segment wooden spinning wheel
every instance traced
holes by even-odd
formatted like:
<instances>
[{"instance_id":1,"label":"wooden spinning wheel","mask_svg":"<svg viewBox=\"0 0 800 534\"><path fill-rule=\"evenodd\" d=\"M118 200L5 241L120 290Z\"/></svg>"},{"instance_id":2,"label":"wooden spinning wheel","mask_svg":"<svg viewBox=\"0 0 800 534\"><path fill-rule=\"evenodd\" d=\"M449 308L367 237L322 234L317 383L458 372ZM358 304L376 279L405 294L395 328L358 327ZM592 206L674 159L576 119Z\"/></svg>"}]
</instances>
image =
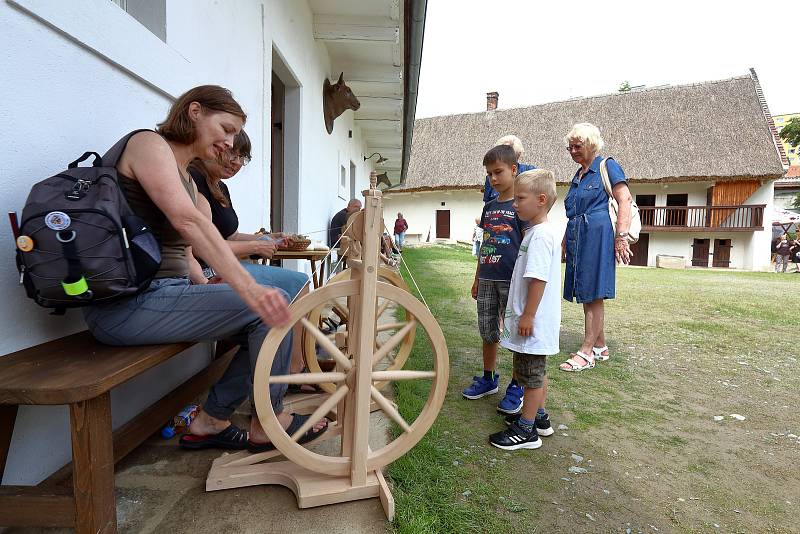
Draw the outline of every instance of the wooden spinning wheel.
<instances>
[{"instance_id":1,"label":"wooden spinning wheel","mask_svg":"<svg viewBox=\"0 0 800 534\"><path fill-rule=\"evenodd\" d=\"M343 440L341 456L325 456L311 451L294 442L317 421L334 409L349 395L355 399L360 393L361 382L367 384L366 395L380 406L384 413L404 430L395 440L380 449L368 453L366 459L366 471L378 469L392 462L410 450L429 429L440 409L446 392L448 373L448 358L444 337L436 321L424 305L400 289L385 283L377 282L377 295L401 304L415 316L377 351L370 350L366 358L368 363L366 380L361 380L356 362L334 347L325 334L304 316L322 301L331 297L356 297L359 292L359 281L347 281L328 285L296 303L292 310L292 325L272 330L265 341L259 356L254 379L255 398L259 419L276 447L290 460L310 470L330 475L348 475L353 468L353 458ZM331 372L303 373L270 377L269 372L279 343L291 326L298 321L329 350L337 362L337 369ZM268 385L277 383L290 384L334 384L334 390L310 417L306 426L301 428L291 437L283 430L271 406ZM431 369L373 371L392 347L403 340L407 331L419 326L426 332L433 350ZM411 423L404 420L392 403L377 389L376 384L396 380L427 380L432 382L428 399L419 416ZM349 406L345 406L344 427L348 425Z\"/></svg>"},{"instance_id":2,"label":"wooden spinning wheel","mask_svg":"<svg viewBox=\"0 0 800 534\"><path fill-rule=\"evenodd\" d=\"M378 268L379 240L383 228L381 192L375 189L374 173L370 176L371 188L364 192L365 207L349 230L354 245L348 255L350 274L307 295L291 304L289 324L271 329L261 348L254 375L254 400L258 418L276 450L254 454L234 453L217 459L208 476L206 490L214 490L261 484L281 484L294 490L301 508L379 496L389 520L394 516L394 501L380 470L407 452L421 439L435 421L445 397L449 373L448 353L443 333L430 311L401 285ZM303 326L304 336L324 349L335 361L334 369L325 373L317 365L308 373L272 376L271 371L277 349L285 336L297 323ZM282 427L271 405L269 384L314 384L323 386L327 392L319 395L319 404L306 422L290 436ZM413 421L408 421L379 388L391 381L424 381L430 384L425 405ZM394 439L374 450L370 448L370 413L374 404L403 430ZM337 421L329 423L328 431L308 446L339 436L340 442L334 453L326 455L296 443L314 424L334 410ZM330 336L319 328L319 310L332 303L343 303L348 330ZM404 320L393 322L390 339L378 340L380 326L376 318L392 304L406 311ZM426 340L430 351L425 369L402 370L413 344L422 349ZM261 463L280 454L289 461ZM387 358L396 350L395 359L387 366ZM317 361L308 358L309 368Z\"/></svg>"},{"instance_id":3,"label":"wooden spinning wheel","mask_svg":"<svg viewBox=\"0 0 800 534\"><path fill-rule=\"evenodd\" d=\"M413 314L400 303L387 296L379 295L375 314L376 320L376 349L382 348L383 343L378 337L393 334L414 319ZM334 331L326 336L341 350L346 351L349 330L348 325L349 311L344 297L336 296L325 302L321 303L309 312L308 319L312 325L321 324L322 315L329 316L340 322ZM402 369L412 349L417 329L411 328L407 332L398 346L386 355L388 365L384 370L395 370ZM303 334L303 350L307 368L312 373L322 372L317 353L318 347L322 348L316 337L304 329ZM381 266L378 270L378 280L399 288L407 292L408 286L400 275L391 269ZM350 280L353 270L347 269L328 280L328 285ZM337 388L334 383L319 383L319 387L329 393L333 393ZM394 318L396 308L400 308L401 322ZM380 391L388 382L381 382L375 385Z\"/></svg>"}]
</instances>

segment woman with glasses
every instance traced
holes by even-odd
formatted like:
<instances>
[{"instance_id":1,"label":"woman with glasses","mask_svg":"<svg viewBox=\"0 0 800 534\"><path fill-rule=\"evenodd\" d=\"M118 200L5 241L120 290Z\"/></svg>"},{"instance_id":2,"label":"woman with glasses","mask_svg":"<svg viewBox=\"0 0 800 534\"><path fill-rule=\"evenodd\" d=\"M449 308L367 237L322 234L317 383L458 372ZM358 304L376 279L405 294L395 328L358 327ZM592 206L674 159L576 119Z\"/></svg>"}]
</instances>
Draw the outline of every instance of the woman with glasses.
<instances>
[{"instance_id":1,"label":"woman with glasses","mask_svg":"<svg viewBox=\"0 0 800 534\"><path fill-rule=\"evenodd\" d=\"M600 167L603 157L599 155L604 145L599 129L588 122L575 125L565 138L569 154L580 167L575 173L564 201L568 222L562 246L566 262L563 298L583 304L585 320L585 333L582 345L559 368L564 371L581 371L593 368L596 360L605 361L610 357L604 332L604 300L615 298L615 261L628 264L632 255L627 237L630 224L632 199L623 170L615 160L608 158L606 164L613 195L620 206L615 236L608 210L609 197L601 180Z\"/></svg>"},{"instance_id":2,"label":"woman with glasses","mask_svg":"<svg viewBox=\"0 0 800 534\"><path fill-rule=\"evenodd\" d=\"M200 209L205 211L209 209L212 221L237 257L259 256L268 260L278 248L291 239L281 233L259 235L240 232L238 216L233 208L229 191L224 181L233 177L251 160L251 142L245 131L241 130L234 139L233 147L217 160L194 160L188 169L207 205L201 201ZM243 261L242 265L259 284L269 287L283 289L292 300L309 292L309 280L306 274L283 268ZM214 272L208 270L207 262L202 260L190 262L190 278L193 284L215 283L223 280L216 276ZM295 337L298 341L292 345L292 354L291 373L300 373L304 367L300 337ZM317 390L311 386L295 388L290 386L290 390L312 393ZM298 336L302 333L299 325L294 332Z\"/></svg>"}]
</instances>

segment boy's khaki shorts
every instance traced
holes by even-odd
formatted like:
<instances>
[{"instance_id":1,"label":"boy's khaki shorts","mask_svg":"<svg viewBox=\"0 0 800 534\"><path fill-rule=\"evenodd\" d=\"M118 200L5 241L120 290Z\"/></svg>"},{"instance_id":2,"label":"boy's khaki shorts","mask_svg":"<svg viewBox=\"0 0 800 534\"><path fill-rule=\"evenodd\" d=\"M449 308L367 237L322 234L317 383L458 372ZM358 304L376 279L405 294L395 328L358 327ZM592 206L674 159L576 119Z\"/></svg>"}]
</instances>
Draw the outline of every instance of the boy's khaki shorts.
<instances>
[{"instance_id":1,"label":"boy's khaki shorts","mask_svg":"<svg viewBox=\"0 0 800 534\"><path fill-rule=\"evenodd\" d=\"M546 356L513 352L513 367L514 375L518 382L520 384L527 388L537 389L544 387L544 380L546 376Z\"/></svg>"}]
</instances>

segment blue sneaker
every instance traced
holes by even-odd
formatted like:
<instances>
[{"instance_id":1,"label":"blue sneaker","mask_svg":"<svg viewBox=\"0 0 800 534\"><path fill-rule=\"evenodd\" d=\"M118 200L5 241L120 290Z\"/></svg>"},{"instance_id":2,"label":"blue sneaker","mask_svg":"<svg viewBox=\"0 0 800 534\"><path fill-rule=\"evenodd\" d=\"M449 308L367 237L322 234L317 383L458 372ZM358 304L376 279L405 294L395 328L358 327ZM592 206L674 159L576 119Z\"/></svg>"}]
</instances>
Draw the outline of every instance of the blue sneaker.
<instances>
[{"instance_id":1,"label":"blue sneaker","mask_svg":"<svg viewBox=\"0 0 800 534\"><path fill-rule=\"evenodd\" d=\"M495 374L494 380L487 379L482 376L474 376L472 384L462 392L463 397L472 400L476 400L488 395L497 393L499 389L498 387L499 375Z\"/></svg>"},{"instance_id":2,"label":"blue sneaker","mask_svg":"<svg viewBox=\"0 0 800 534\"><path fill-rule=\"evenodd\" d=\"M524 387L523 386L510 383L507 388L504 398L499 403L497 408L498 412L505 414L515 414L520 412L523 404Z\"/></svg>"}]
</instances>

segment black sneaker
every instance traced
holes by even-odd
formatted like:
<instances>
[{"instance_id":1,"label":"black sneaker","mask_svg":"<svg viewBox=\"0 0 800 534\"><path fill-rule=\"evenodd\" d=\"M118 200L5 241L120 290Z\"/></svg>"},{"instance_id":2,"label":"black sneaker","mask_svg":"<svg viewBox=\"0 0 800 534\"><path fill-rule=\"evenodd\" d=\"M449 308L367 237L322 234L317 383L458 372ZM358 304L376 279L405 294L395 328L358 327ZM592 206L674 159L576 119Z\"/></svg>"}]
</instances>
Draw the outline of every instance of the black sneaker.
<instances>
[{"instance_id":1,"label":"black sneaker","mask_svg":"<svg viewBox=\"0 0 800 534\"><path fill-rule=\"evenodd\" d=\"M542 442L539 437L535 427L528 433L515 424L511 424L508 428L500 432L490 435L489 440L492 445L503 450L536 449L541 447Z\"/></svg>"},{"instance_id":2,"label":"black sneaker","mask_svg":"<svg viewBox=\"0 0 800 534\"><path fill-rule=\"evenodd\" d=\"M545 437L550 436L554 434L554 430L551 425L549 418L547 414L541 418L538 417L534 420L538 435ZM509 415L504 418L504 421L507 426L517 422L521 415L522 414L517 414Z\"/></svg>"}]
</instances>

